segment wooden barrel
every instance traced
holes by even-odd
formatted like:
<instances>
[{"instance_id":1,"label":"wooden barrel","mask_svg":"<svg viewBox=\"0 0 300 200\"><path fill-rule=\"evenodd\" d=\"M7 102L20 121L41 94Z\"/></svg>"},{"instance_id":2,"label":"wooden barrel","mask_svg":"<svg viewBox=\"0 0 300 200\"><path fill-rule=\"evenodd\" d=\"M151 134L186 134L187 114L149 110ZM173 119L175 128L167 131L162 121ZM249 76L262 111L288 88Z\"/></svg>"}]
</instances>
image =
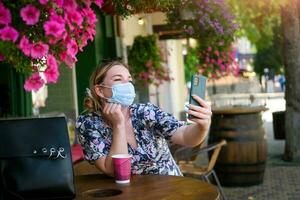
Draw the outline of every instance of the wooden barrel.
<instances>
[{"instance_id":1,"label":"wooden barrel","mask_svg":"<svg viewBox=\"0 0 300 200\"><path fill-rule=\"evenodd\" d=\"M213 143L224 139L227 141L227 145L223 147L220 153L215 166L215 170L222 185L227 186L247 186L259 184L263 182L267 153L266 139L261 116L261 111L267 110L263 107L247 108L240 107L235 108L231 108L213 109L212 123L209 138L209 143Z\"/></svg>"}]
</instances>

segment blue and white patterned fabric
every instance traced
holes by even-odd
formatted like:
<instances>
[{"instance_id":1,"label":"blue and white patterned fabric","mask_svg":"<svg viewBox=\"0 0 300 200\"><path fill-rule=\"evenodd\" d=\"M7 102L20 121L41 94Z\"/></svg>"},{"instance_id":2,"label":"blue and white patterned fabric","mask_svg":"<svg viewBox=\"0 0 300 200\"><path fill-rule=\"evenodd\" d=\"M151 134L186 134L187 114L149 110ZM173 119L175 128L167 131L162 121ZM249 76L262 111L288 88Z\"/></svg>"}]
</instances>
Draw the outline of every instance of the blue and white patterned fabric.
<instances>
[{"instance_id":1,"label":"blue and white patterned fabric","mask_svg":"<svg viewBox=\"0 0 300 200\"><path fill-rule=\"evenodd\" d=\"M163 111L158 107L150 103L146 104L134 104L130 106L130 109L134 133L137 143L137 148L135 149L128 144L128 151L132 156L132 174L157 174L182 176L182 175L171 154L167 144L167 140L170 141L172 135L176 129L185 124L185 122L176 120L172 115ZM92 163L96 160L103 156L107 156L109 153L112 140L112 130L103 120L99 114L94 112L79 116L76 123L76 129L79 139L84 151L85 159Z\"/></svg>"}]
</instances>

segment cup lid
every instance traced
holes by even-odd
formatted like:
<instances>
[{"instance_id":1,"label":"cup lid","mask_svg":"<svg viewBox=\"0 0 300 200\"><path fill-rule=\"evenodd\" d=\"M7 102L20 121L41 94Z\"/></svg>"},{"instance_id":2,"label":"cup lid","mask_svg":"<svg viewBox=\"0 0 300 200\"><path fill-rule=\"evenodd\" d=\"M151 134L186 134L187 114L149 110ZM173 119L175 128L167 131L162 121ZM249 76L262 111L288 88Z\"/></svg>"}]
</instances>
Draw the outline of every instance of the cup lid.
<instances>
[{"instance_id":1,"label":"cup lid","mask_svg":"<svg viewBox=\"0 0 300 200\"><path fill-rule=\"evenodd\" d=\"M130 158L133 156L129 154L115 154L110 157L115 158Z\"/></svg>"}]
</instances>

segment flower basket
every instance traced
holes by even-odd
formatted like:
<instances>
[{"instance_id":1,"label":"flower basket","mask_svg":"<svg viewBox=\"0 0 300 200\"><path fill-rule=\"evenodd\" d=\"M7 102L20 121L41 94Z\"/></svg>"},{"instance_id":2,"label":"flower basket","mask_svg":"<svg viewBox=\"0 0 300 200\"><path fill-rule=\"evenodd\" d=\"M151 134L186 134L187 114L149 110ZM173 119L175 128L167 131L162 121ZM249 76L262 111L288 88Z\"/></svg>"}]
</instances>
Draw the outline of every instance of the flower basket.
<instances>
[{"instance_id":1,"label":"flower basket","mask_svg":"<svg viewBox=\"0 0 300 200\"><path fill-rule=\"evenodd\" d=\"M84 1L86 0L43 0L35 1L25 0L17 2L8 0L1 0L0 5L0 61L4 61L14 67L17 72L26 74L28 78L25 82L24 87L26 91L38 91L44 84L55 83L58 81L59 73L59 65L64 64L71 69L77 61L76 56L79 51L83 51L89 40L93 40L96 33L95 28L97 20L95 13L91 8L92 2L101 7L103 1L99 0Z\"/></svg>"},{"instance_id":2,"label":"flower basket","mask_svg":"<svg viewBox=\"0 0 300 200\"><path fill-rule=\"evenodd\" d=\"M234 61L234 53L232 50L231 45L234 39L234 34L238 26L234 22L234 17L224 0L207 0L191 1L178 1L176 6L170 9L167 15L169 23L176 27L179 30L183 30L187 37L195 38L197 41L197 49L189 51L194 53L194 55L189 57L197 56L198 60L192 71L197 71L211 79L215 79L226 75L230 73L238 74L237 68ZM195 64L194 60L191 61ZM186 65L190 65L187 62Z\"/></svg>"},{"instance_id":3,"label":"flower basket","mask_svg":"<svg viewBox=\"0 0 300 200\"><path fill-rule=\"evenodd\" d=\"M128 60L131 72L136 82L141 82L145 85L153 84L157 86L161 85L165 81L170 81L171 79L169 75L169 70L163 66L161 58L159 49L156 43L156 38L153 34L148 36L137 36L134 40L133 44L129 51Z\"/></svg>"}]
</instances>

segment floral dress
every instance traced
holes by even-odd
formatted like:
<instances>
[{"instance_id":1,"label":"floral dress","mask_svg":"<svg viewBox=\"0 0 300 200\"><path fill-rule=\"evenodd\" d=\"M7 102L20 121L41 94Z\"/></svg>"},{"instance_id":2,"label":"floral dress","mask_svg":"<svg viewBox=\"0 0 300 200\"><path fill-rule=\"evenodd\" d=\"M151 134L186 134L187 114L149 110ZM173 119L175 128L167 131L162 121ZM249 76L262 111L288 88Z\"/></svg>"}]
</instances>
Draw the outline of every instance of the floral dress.
<instances>
[{"instance_id":1,"label":"floral dress","mask_svg":"<svg viewBox=\"0 0 300 200\"><path fill-rule=\"evenodd\" d=\"M158 107L149 103L147 104L134 104L130 106L130 111L134 133L137 143L137 148L135 149L128 144L128 151L132 156L132 174L157 174L182 176L182 175L169 150L167 141L170 141L172 135L176 129L185 124L185 122L176 120L172 115L163 111ZM79 141L83 148L85 159L92 163L103 156L108 156L112 142L112 130L103 120L99 114L94 112L79 116L76 122L76 133L77 131Z\"/></svg>"}]
</instances>

